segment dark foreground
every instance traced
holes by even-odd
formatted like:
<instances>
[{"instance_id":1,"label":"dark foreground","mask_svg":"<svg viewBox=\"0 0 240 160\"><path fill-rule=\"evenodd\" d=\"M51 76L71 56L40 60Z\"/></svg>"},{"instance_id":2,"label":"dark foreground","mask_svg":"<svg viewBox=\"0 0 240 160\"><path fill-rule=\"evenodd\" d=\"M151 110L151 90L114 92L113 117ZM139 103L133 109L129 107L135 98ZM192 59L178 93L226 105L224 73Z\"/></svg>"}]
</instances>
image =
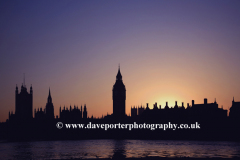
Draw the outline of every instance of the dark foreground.
<instances>
[{"instance_id":1,"label":"dark foreground","mask_svg":"<svg viewBox=\"0 0 240 160\"><path fill-rule=\"evenodd\" d=\"M237 158L218 158L220 157L216 158L194 158L184 157L174 158L158 157L151 157L135 158L125 158L118 157L114 158L104 158L88 159L84 159L87 160L187 160L194 159L199 160L214 159L223 159L221 160L228 159L239 160L239 158L235 157ZM73 160L84 160L82 159L70 159ZM69 159L64 159L67 160Z\"/></svg>"}]
</instances>

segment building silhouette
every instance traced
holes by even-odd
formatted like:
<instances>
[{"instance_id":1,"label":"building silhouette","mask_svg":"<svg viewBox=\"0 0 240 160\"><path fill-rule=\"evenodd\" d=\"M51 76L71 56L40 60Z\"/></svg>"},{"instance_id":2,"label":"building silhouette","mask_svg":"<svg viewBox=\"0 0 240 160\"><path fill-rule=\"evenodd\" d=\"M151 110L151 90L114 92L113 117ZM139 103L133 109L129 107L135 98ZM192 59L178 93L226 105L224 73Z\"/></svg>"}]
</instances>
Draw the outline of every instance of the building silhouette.
<instances>
[{"instance_id":1,"label":"building silhouette","mask_svg":"<svg viewBox=\"0 0 240 160\"><path fill-rule=\"evenodd\" d=\"M87 110L86 105L84 105L83 118L83 119L87 119Z\"/></svg>"},{"instance_id":2,"label":"building silhouette","mask_svg":"<svg viewBox=\"0 0 240 160\"><path fill-rule=\"evenodd\" d=\"M207 98L205 98L203 104L195 104L193 99L192 101L192 112L191 112L193 117L196 118L204 120L216 120L227 117L227 110L225 110L222 108L218 108L218 103L217 105L216 98L214 102L215 103L209 103L207 102Z\"/></svg>"},{"instance_id":3,"label":"building silhouette","mask_svg":"<svg viewBox=\"0 0 240 160\"><path fill-rule=\"evenodd\" d=\"M59 112L60 118L59 116L60 120L61 120L65 122L79 122L83 120L86 120L87 118L87 108L85 103L84 107L83 109L81 105L81 109L80 109L74 105L74 108L71 107L71 104L69 110L68 108L64 106L62 110L61 108L61 106Z\"/></svg>"},{"instance_id":4,"label":"building silhouette","mask_svg":"<svg viewBox=\"0 0 240 160\"><path fill-rule=\"evenodd\" d=\"M38 108L37 112L35 108L34 115L35 119L38 120L45 120L46 116L45 112L45 108L43 111L41 107L40 109Z\"/></svg>"},{"instance_id":5,"label":"building silhouette","mask_svg":"<svg viewBox=\"0 0 240 160\"><path fill-rule=\"evenodd\" d=\"M138 107L138 115L141 115L145 109L144 106L143 108L141 104L141 107Z\"/></svg>"},{"instance_id":6,"label":"building silhouette","mask_svg":"<svg viewBox=\"0 0 240 160\"><path fill-rule=\"evenodd\" d=\"M54 118L54 107L52 101L51 93L50 92L50 87L49 90L49 94L47 100L46 106L44 110L41 108L36 111L36 108L34 112L35 116L34 115L35 119L40 120L53 120Z\"/></svg>"},{"instance_id":7,"label":"building silhouette","mask_svg":"<svg viewBox=\"0 0 240 160\"><path fill-rule=\"evenodd\" d=\"M138 106L138 107L133 106L135 107L131 107L131 117L135 117L139 116L144 112L145 108L141 105L141 107Z\"/></svg>"},{"instance_id":8,"label":"building silhouette","mask_svg":"<svg viewBox=\"0 0 240 160\"><path fill-rule=\"evenodd\" d=\"M24 121L31 121L33 117L32 115L33 111L33 94L32 85L30 88L30 93L27 92L27 89L25 83L23 83L21 87L21 90L19 94L18 87L19 86L16 86L15 95L15 114L9 112L9 120Z\"/></svg>"},{"instance_id":9,"label":"building silhouette","mask_svg":"<svg viewBox=\"0 0 240 160\"><path fill-rule=\"evenodd\" d=\"M147 103L147 108L142 111L142 115L139 119L145 122L164 122L168 121L175 122L189 122L196 121L209 123L214 122L219 122L223 120L226 120L227 116L227 111L222 108L218 108L218 105L216 101L216 99L214 103L208 103L206 97L203 104L195 104L193 99L192 102L192 106L189 106L189 104L187 104L187 108L184 107L184 103L182 101L182 106L178 106L177 101L175 101L175 105L173 107L169 107L167 102L166 101L166 105L162 110L161 105L157 106L157 102L153 105L153 109L150 109ZM237 109L236 110L232 109L236 117L240 115L240 102L238 103L232 103ZM135 108L131 108L132 118L134 119L135 117L140 115L141 114L136 115L136 110ZM238 109L239 113L236 111Z\"/></svg>"},{"instance_id":10,"label":"building silhouette","mask_svg":"<svg viewBox=\"0 0 240 160\"><path fill-rule=\"evenodd\" d=\"M137 115L137 107L134 106L133 109L131 106L131 117L137 117L138 113Z\"/></svg>"},{"instance_id":11,"label":"building silhouette","mask_svg":"<svg viewBox=\"0 0 240 160\"><path fill-rule=\"evenodd\" d=\"M52 101L51 92L50 94L50 89L49 87L49 91L48 100L46 106L46 118L51 120L54 119L54 107Z\"/></svg>"},{"instance_id":12,"label":"building silhouette","mask_svg":"<svg viewBox=\"0 0 240 160\"><path fill-rule=\"evenodd\" d=\"M120 65L118 71L116 78L116 81L114 85L113 86L112 94L113 104L113 116L119 118L124 117L125 115L125 107L126 95L126 91L124 83L123 85L122 76L120 70Z\"/></svg>"},{"instance_id":13,"label":"building silhouette","mask_svg":"<svg viewBox=\"0 0 240 160\"><path fill-rule=\"evenodd\" d=\"M122 80L122 76L119 67L115 83L112 90L113 108L113 115L102 116L102 118L93 118L93 114L90 119L88 116L86 104L78 109L78 106L73 106L60 108L59 113L59 117L54 115L54 106L52 100L50 89L48 95L45 109L41 108L35 109L35 114L34 118L32 117L33 101L33 94L32 85L30 88L30 92L28 94L25 83L22 84L20 94L16 85L15 94L15 113L9 111L9 119L5 124L0 126L0 137L3 135L11 140L31 140L38 139L42 140L63 139L78 139L105 138L122 139L120 138L146 139L150 138L157 139L176 139L207 140L240 140L240 102L236 102L232 99L232 105L230 109L229 118L227 115L227 110L218 107L216 100L212 103L208 103L208 101L205 97L203 104L195 104L194 100L192 100L192 104L187 103L186 109L183 102L180 106L176 100L174 106L169 106L167 101L165 106L161 106L156 103L150 108L147 102L145 109L144 105L140 107L136 105L131 108L131 117L125 114L126 89ZM99 128L93 128L93 130L86 129L78 129L80 130L61 128L61 131L55 124L61 122L64 124L87 124L90 122L93 124L112 124L120 122L124 124L130 124L134 123L143 124L165 124L169 123L180 124L201 124L201 129L187 129L183 130L179 129L175 131L149 130L142 130L137 129L129 130L125 128L110 130L106 131ZM6 130L4 134L1 130Z\"/></svg>"},{"instance_id":14,"label":"building silhouette","mask_svg":"<svg viewBox=\"0 0 240 160\"><path fill-rule=\"evenodd\" d=\"M231 119L240 119L240 102L236 102L235 103L234 98L233 96L232 105L230 109L229 116Z\"/></svg>"}]
</instances>

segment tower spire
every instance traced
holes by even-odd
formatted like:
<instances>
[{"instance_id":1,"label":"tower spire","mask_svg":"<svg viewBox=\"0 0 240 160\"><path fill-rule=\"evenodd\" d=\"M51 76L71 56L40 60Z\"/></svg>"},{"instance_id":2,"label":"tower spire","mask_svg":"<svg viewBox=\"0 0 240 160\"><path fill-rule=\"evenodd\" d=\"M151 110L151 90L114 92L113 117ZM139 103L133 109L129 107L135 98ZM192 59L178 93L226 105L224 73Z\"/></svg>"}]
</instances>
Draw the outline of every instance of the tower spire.
<instances>
[{"instance_id":1,"label":"tower spire","mask_svg":"<svg viewBox=\"0 0 240 160\"><path fill-rule=\"evenodd\" d=\"M119 67L118 71L117 76L116 75L117 80L122 80L122 76L120 70L120 65L119 63Z\"/></svg>"},{"instance_id":2,"label":"tower spire","mask_svg":"<svg viewBox=\"0 0 240 160\"><path fill-rule=\"evenodd\" d=\"M50 86L49 88L49 92L48 99L48 103L52 103L51 93L50 92Z\"/></svg>"}]
</instances>

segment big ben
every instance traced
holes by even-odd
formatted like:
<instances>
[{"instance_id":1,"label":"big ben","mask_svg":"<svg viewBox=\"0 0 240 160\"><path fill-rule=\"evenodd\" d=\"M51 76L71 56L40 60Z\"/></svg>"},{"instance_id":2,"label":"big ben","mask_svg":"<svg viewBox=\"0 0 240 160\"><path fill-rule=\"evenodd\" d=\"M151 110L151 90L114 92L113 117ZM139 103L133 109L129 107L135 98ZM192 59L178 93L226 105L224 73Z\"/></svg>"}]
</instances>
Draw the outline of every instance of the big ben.
<instances>
[{"instance_id":1,"label":"big ben","mask_svg":"<svg viewBox=\"0 0 240 160\"><path fill-rule=\"evenodd\" d=\"M113 91L112 95L113 101L113 116L116 117L124 117L125 115L125 107L126 95L126 91L124 83L123 85L122 76L120 71L120 67L119 66L118 72L116 77L116 81L113 87L113 88L112 92Z\"/></svg>"}]
</instances>

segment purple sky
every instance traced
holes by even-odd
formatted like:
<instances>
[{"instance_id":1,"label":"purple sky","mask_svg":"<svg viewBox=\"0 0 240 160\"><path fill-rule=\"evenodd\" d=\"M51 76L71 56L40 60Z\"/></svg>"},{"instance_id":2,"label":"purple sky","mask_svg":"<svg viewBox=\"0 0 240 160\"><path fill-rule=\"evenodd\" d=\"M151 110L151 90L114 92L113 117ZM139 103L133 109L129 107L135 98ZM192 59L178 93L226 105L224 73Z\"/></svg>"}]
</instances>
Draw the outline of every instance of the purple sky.
<instances>
[{"instance_id":1,"label":"purple sky","mask_svg":"<svg viewBox=\"0 0 240 160\"><path fill-rule=\"evenodd\" d=\"M214 102L215 97L220 108L229 109L233 95L236 101L240 101L240 1L215 0L183 1L179 0L165 1L140 0L120 1L88 1L63 1L59 0L55 1L21 1L0 1L0 72L1 78L0 89L0 123L8 119L8 111L15 111L15 89L16 83L20 87L23 82L23 72L26 76L26 85L28 89L33 85L33 109L46 106L49 86L50 87L55 109L55 115L59 115L59 106L65 106L86 104L89 116L100 117L112 112L112 88L115 81L119 62L121 66L121 71L126 89L126 113L129 114L131 106L149 103L151 109L153 103L164 106L166 101L173 107L176 99L179 105L184 101L185 107L193 98L196 103L203 103L203 98L208 98L208 102Z\"/></svg>"}]
</instances>

